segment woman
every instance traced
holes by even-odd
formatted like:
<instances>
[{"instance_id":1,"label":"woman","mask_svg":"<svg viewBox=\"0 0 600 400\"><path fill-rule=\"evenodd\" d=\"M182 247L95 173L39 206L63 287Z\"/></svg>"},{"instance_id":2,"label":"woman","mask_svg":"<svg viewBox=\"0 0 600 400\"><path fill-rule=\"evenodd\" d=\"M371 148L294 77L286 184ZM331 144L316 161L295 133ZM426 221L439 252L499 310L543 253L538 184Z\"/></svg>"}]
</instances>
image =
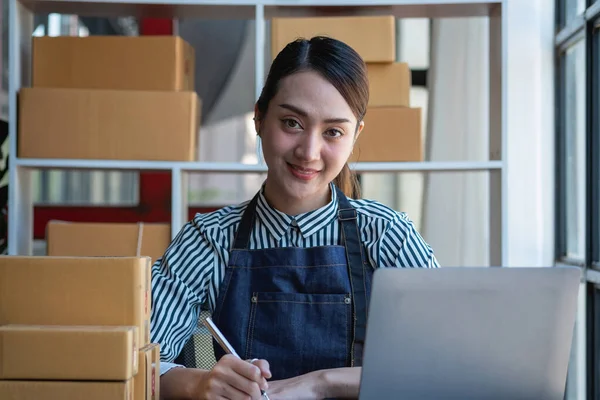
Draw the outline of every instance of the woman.
<instances>
[{"instance_id":1,"label":"woman","mask_svg":"<svg viewBox=\"0 0 600 400\"><path fill-rule=\"evenodd\" d=\"M197 216L184 227L153 269L152 341L160 343L162 352L161 389L164 398L225 399L260 399L260 389L267 390L271 399L309 399L357 397L371 277L376 267L439 267L433 253L406 216L374 201L349 199L345 196L358 197L357 185L347 165L347 161L362 130L369 96L365 63L355 51L340 41L316 36L310 40L297 40L287 45L274 60L265 85L255 108L255 128L262 141L268 173L262 188L251 201ZM175 359L197 324L199 308L208 299L213 319L243 359L260 359L250 363L225 354L216 347L217 365L210 371L174 367L166 362Z\"/></svg>"}]
</instances>

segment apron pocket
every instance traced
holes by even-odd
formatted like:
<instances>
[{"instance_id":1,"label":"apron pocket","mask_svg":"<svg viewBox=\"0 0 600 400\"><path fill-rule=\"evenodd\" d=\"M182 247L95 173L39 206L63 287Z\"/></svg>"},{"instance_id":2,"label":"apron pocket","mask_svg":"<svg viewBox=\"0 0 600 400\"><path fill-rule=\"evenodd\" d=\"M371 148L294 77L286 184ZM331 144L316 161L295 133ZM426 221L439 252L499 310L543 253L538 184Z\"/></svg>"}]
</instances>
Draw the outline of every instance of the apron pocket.
<instances>
[{"instance_id":1,"label":"apron pocket","mask_svg":"<svg viewBox=\"0 0 600 400\"><path fill-rule=\"evenodd\" d=\"M350 366L351 333L353 328L352 321L352 304L350 294L317 294L266 292L254 292L250 300L251 304L245 359L259 358L266 359L270 364L274 380L292 377L316 370Z\"/></svg>"}]
</instances>

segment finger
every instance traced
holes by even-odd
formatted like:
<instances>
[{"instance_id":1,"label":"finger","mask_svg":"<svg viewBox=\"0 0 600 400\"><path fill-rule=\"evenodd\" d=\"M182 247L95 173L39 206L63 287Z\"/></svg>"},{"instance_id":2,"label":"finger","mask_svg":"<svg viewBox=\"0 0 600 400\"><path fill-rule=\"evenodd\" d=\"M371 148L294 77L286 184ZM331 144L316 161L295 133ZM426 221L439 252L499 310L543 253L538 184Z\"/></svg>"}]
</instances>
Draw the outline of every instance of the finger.
<instances>
[{"instance_id":1,"label":"finger","mask_svg":"<svg viewBox=\"0 0 600 400\"><path fill-rule=\"evenodd\" d=\"M236 357L231 355L224 355L213 368L209 374L213 377L208 382L208 390L216 394L224 394L226 386L234 386L238 390L245 394L247 400L252 390L252 381L241 375L235 370L237 364L248 364ZM226 395L226 399L231 399Z\"/></svg>"},{"instance_id":2,"label":"finger","mask_svg":"<svg viewBox=\"0 0 600 400\"><path fill-rule=\"evenodd\" d=\"M255 393L248 393L244 390L240 390L236 387L229 384L226 381L222 389L223 397L228 400L247 400L249 397L253 400L260 400L261 396L260 390L259 390L257 385L255 383L256 388ZM251 383L250 380L246 382Z\"/></svg>"},{"instance_id":3,"label":"finger","mask_svg":"<svg viewBox=\"0 0 600 400\"><path fill-rule=\"evenodd\" d=\"M257 366L245 361L241 360L236 360L237 362L231 364L231 368L240 375L251 381L255 382L259 385L262 390L268 390L268 385L264 377L263 377L261 369Z\"/></svg>"},{"instance_id":4,"label":"finger","mask_svg":"<svg viewBox=\"0 0 600 400\"><path fill-rule=\"evenodd\" d=\"M225 355L221 358L212 372L217 372L221 381L225 381L239 390L252 396L255 391L258 397L261 397L260 389L265 390L269 389L266 381L262 376L259 368L234 356Z\"/></svg>"},{"instance_id":5,"label":"finger","mask_svg":"<svg viewBox=\"0 0 600 400\"><path fill-rule=\"evenodd\" d=\"M254 360L250 360L251 364L256 365L261 370L262 376L263 376L269 380L272 376L270 371L270 367L269 362L263 359L252 359Z\"/></svg>"},{"instance_id":6,"label":"finger","mask_svg":"<svg viewBox=\"0 0 600 400\"><path fill-rule=\"evenodd\" d=\"M232 396L239 396L240 393L244 400L248 399L248 396L253 399L257 399L257 400L261 398L261 393L259 385L257 382L250 380L241 375L234 372L236 371L230 371L233 372L224 378L225 382L225 387L232 389L225 392L226 397L232 400L237 399L241 397L229 397Z\"/></svg>"},{"instance_id":7,"label":"finger","mask_svg":"<svg viewBox=\"0 0 600 400\"><path fill-rule=\"evenodd\" d=\"M224 400L230 400L226 387L229 385L225 382L224 377L219 371L215 377L211 378L207 383L206 389L202 396L203 399ZM196 395L200 395L197 392Z\"/></svg>"}]
</instances>

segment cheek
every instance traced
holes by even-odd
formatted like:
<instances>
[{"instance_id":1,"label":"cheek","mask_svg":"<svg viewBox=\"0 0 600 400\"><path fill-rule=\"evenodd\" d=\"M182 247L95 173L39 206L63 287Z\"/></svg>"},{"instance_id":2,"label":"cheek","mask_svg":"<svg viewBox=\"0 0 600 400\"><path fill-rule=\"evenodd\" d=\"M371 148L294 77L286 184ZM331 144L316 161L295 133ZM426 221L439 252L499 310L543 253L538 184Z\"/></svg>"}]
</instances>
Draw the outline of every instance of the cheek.
<instances>
[{"instance_id":1,"label":"cheek","mask_svg":"<svg viewBox=\"0 0 600 400\"><path fill-rule=\"evenodd\" d=\"M346 162L350 156L352 149L351 141L348 143L345 142L341 143L335 143L324 147L323 150L322 156L326 161L330 168L335 169L341 169Z\"/></svg>"},{"instance_id":2,"label":"cheek","mask_svg":"<svg viewBox=\"0 0 600 400\"><path fill-rule=\"evenodd\" d=\"M290 151L290 148L293 148L293 143L291 143L290 137L283 132L277 129L270 129L265 131L261 134L262 146L264 155L266 160L279 156L283 155Z\"/></svg>"}]
</instances>

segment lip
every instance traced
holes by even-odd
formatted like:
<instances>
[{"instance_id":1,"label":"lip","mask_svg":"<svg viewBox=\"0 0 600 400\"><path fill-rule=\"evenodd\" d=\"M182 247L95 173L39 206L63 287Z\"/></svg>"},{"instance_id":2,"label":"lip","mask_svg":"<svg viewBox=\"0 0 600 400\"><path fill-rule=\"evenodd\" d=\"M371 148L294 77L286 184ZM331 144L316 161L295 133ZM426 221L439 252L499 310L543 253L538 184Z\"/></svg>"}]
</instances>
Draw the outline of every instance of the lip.
<instances>
[{"instance_id":1,"label":"lip","mask_svg":"<svg viewBox=\"0 0 600 400\"><path fill-rule=\"evenodd\" d=\"M292 175L301 180L305 180L306 181L314 179L318 175L320 171L318 170L308 168L304 168L291 163L287 163L288 168Z\"/></svg>"}]
</instances>

